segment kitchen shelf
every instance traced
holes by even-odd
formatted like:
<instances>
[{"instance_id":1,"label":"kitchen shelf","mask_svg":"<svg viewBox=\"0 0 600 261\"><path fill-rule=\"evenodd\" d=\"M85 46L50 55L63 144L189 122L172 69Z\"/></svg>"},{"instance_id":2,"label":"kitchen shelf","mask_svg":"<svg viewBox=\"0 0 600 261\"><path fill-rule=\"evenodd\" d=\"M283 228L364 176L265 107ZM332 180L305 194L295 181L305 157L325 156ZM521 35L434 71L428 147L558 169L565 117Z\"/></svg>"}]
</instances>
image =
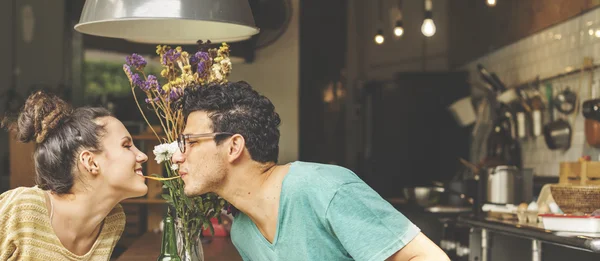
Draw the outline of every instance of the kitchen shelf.
<instances>
[{"instance_id":1,"label":"kitchen shelf","mask_svg":"<svg viewBox=\"0 0 600 261\"><path fill-rule=\"evenodd\" d=\"M600 253L600 234L592 234L584 235L585 233L572 234L562 232L552 231L544 229L542 224L521 224L516 221L508 221L489 218L477 218L469 216L463 216L458 218L458 223L472 227L486 230L492 233L495 233L522 238L529 239L536 242L546 243L596 253Z\"/></svg>"},{"instance_id":2,"label":"kitchen shelf","mask_svg":"<svg viewBox=\"0 0 600 261\"><path fill-rule=\"evenodd\" d=\"M520 89L525 88L529 86L536 85L546 82L554 80L579 73L583 71L592 71L596 69L600 68L600 64L597 64L593 65L588 65L584 68L575 69L567 72L561 73L556 74L548 77L542 78L540 80L539 75L535 80L519 84L515 87L513 88Z\"/></svg>"}]
</instances>

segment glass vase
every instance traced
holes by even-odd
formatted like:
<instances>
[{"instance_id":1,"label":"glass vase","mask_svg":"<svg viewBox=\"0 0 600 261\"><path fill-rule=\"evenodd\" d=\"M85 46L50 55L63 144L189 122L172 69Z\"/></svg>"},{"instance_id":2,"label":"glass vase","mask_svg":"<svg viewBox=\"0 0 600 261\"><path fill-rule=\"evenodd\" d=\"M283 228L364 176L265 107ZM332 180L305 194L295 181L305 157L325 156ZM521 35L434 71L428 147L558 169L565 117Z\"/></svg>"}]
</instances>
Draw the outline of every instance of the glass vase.
<instances>
[{"instance_id":1,"label":"glass vase","mask_svg":"<svg viewBox=\"0 0 600 261\"><path fill-rule=\"evenodd\" d=\"M176 229L178 253L182 261L204 261L204 256L202 243L200 235L202 231L184 231L183 226L178 218L176 221ZM186 242L190 242L186 246Z\"/></svg>"}]
</instances>

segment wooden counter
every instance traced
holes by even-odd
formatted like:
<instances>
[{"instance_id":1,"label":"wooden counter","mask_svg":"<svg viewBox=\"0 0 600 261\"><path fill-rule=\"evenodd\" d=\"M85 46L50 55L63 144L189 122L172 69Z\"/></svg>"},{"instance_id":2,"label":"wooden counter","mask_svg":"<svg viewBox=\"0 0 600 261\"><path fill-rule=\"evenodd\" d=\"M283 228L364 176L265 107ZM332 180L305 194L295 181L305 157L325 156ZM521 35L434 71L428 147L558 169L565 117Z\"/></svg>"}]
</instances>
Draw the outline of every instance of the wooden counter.
<instances>
[{"instance_id":1,"label":"wooden counter","mask_svg":"<svg viewBox=\"0 0 600 261\"><path fill-rule=\"evenodd\" d=\"M147 232L138 239L122 254L115 260L120 261L138 261L156 260L160 253L162 233ZM213 237L213 241L207 244L203 244L203 248L205 261L241 261L242 259L237 250L234 246L229 237Z\"/></svg>"}]
</instances>

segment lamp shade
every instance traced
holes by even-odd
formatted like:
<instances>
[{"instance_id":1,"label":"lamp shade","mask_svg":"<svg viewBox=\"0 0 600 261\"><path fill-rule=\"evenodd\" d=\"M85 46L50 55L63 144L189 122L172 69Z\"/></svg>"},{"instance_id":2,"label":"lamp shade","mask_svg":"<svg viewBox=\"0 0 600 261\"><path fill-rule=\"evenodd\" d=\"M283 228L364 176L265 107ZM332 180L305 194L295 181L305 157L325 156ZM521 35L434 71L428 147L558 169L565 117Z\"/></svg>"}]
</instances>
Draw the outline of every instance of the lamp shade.
<instances>
[{"instance_id":1,"label":"lamp shade","mask_svg":"<svg viewBox=\"0 0 600 261\"><path fill-rule=\"evenodd\" d=\"M233 42L245 40L258 33L259 29L255 25L251 9L247 0L86 0L79 22L75 27L77 31L86 34L105 37L126 39L133 42L159 44L194 44L199 40L209 40L213 42Z\"/></svg>"}]
</instances>

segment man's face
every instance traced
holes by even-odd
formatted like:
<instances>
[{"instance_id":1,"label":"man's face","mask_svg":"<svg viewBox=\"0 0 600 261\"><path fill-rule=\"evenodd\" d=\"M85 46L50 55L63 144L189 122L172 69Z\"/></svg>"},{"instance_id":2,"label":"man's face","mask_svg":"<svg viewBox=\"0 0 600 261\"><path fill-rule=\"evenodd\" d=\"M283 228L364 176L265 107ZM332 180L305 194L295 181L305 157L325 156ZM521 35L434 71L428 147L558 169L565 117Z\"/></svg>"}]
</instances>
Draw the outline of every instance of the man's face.
<instances>
[{"instance_id":1,"label":"man's face","mask_svg":"<svg viewBox=\"0 0 600 261\"><path fill-rule=\"evenodd\" d=\"M188 196L194 196L212 192L222 183L225 177L227 163L226 152L222 146L217 146L213 136L198 138L190 138L186 140L185 154L178 150L172 158L173 162L179 164L179 172L185 184L184 192ZM191 113L188 117L183 134L198 134L213 133L212 122L207 112L201 111L197 111Z\"/></svg>"}]
</instances>

